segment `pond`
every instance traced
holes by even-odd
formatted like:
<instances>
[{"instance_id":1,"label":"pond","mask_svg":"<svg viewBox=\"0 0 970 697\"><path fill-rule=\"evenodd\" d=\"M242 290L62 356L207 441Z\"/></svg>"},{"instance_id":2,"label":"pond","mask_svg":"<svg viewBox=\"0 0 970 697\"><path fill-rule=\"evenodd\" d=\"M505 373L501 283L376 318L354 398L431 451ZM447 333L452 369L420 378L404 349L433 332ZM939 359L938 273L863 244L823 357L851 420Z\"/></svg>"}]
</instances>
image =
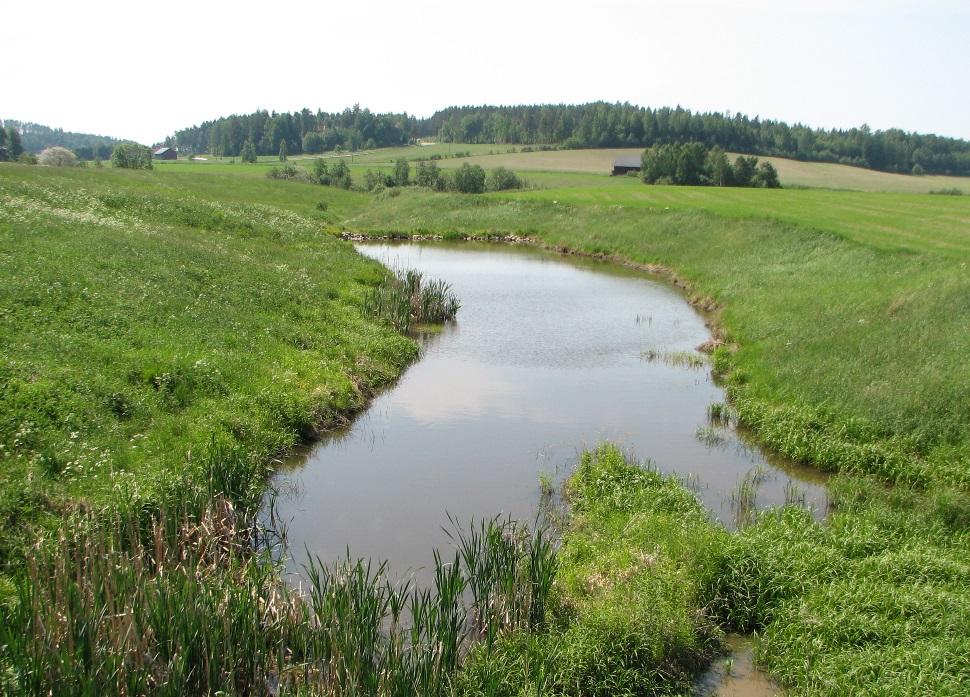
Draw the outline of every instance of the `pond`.
<instances>
[{"instance_id":1,"label":"pond","mask_svg":"<svg viewBox=\"0 0 970 697\"><path fill-rule=\"evenodd\" d=\"M278 516L286 523L294 571L304 563L306 550L327 563L347 555L388 561L392 578L415 572L419 582L435 548L448 548L448 514L460 521L500 515L532 521L540 499L540 474L556 483L569 473L582 449L607 440L685 480L716 518L733 527L736 513L733 495L744 478L759 472L758 507L782 504L796 492L817 512L826 506L824 487L818 473L769 459L731 427L711 427L707 407L726 398L695 348L711 337L704 320L677 290L640 272L597 261L557 255L522 246L467 243L365 244L357 249L391 267L413 268L450 283L463 303L456 322L421 336L422 356L393 387L381 393L355 421L294 456L276 476Z\"/></svg>"}]
</instances>

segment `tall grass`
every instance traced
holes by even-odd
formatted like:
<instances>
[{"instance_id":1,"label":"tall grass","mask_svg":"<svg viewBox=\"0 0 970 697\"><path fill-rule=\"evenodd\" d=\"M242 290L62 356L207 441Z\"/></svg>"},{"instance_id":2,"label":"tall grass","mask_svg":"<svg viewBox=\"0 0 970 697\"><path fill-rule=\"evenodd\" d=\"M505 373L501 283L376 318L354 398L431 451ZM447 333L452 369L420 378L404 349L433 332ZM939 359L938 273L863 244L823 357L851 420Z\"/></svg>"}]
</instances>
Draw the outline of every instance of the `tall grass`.
<instances>
[{"instance_id":1,"label":"tall grass","mask_svg":"<svg viewBox=\"0 0 970 697\"><path fill-rule=\"evenodd\" d=\"M202 510L161 511L140 522L137 516L84 517L64 526L54 543L39 545L18 582L17 600L0 627L0 668L6 668L4 689L24 694L91 695L277 694L305 690L316 694L445 695L464 655L484 638L488 645L512 631L534 631L543 626L556 563L556 548L541 528L532 532L512 521L483 521L455 534L460 546L451 560L434 553L434 587L425 589L389 582L386 566L348 557L331 565L312 560L306 570L307 590L296 590L282 580L277 537L249 513L220 496Z\"/></svg>"},{"instance_id":2,"label":"tall grass","mask_svg":"<svg viewBox=\"0 0 970 697\"><path fill-rule=\"evenodd\" d=\"M398 331L406 333L419 324L438 324L454 319L460 307L460 302L448 283L439 279L425 279L422 273L415 269L404 269L385 274L381 281L374 287L365 300L364 309L372 316L388 322Z\"/></svg>"}]
</instances>

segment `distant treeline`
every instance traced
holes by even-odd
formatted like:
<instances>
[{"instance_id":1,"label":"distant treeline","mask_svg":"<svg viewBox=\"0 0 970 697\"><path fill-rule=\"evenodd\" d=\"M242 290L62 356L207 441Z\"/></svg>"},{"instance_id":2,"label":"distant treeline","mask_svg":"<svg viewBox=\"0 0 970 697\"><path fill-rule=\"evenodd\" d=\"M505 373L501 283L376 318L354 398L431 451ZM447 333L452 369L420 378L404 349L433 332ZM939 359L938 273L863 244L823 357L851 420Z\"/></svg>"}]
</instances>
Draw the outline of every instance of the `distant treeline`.
<instances>
[{"instance_id":1,"label":"distant treeline","mask_svg":"<svg viewBox=\"0 0 970 697\"><path fill-rule=\"evenodd\" d=\"M176 132L165 144L187 151L237 157L248 140L260 155L277 154L283 141L289 154L312 153L341 149L352 150L401 145L418 138L435 138L445 142L536 145L547 144L570 148L611 147L648 147L659 144L696 142L736 152L779 156L811 161L835 162L903 173L941 173L970 175L970 141L894 130L873 131L866 126L845 130L824 130L739 115L694 112L681 108L650 108L601 102L581 105L487 106L446 108L423 120L403 114L376 114L357 106L335 114L305 110L292 113L259 112L222 118Z\"/></svg>"},{"instance_id":2,"label":"distant treeline","mask_svg":"<svg viewBox=\"0 0 970 697\"><path fill-rule=\"evenodd\" d=\"M418 127L418 121L405 114L377 114L356 105L339 113L312 112L308 109L292 113L280 113L261 111L246 115L233 115L177 131L174 137L166 140L164 144L184 152L207 152L217 156L239 156L250 142L258 155L274 155L280 152L282 142L288 154L310 153L314 154L337 149L350 150L369 149L407 144Z\"/></svg>"},{"instance_id":3,"label":"distant treeline","mask_svg":"<svg viewBox=\"0 0 970 697\"><path fill-rule=\"evenodd\" d=\"M72 150L81 160L109 159L115 146L122 141L111 137L65 131L61 129L54 129L47 126L30 122L21 122L10 118L0 122L7 129L14 128L19 134L24 151L36 154L49 147L58 146Z\"/></svg>"},{"instance_id":4,"label":"distant treeline","mask_svg":"<svg viewBox=\"0 0 970 697\"><path fill-rule=\"evenodd\" d=\"M549 105L502 107L464 107L444 109L422 123L422 135L435 135L443 141L482 143L560 144L570 148L608 147L649 147L656 144L698 141L709 147L718 146L729 151L779 156L810 161L834 162L904 173L941 173L970 175L970 141L905 132L901 130L873 131L866 126L845 130L824 130L745 116L694 112L680 107L653 109L626 104L593 103L582 105Z\"/></svg>"}]
</instances>

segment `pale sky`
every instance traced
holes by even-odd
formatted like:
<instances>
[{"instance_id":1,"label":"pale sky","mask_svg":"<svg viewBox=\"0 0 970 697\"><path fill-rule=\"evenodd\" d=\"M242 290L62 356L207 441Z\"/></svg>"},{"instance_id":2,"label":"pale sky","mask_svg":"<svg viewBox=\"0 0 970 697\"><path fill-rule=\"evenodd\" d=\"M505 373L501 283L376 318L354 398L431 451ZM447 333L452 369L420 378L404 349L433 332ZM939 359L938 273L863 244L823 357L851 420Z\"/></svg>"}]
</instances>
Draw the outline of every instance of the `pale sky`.
<instances>
[{"instance_id":1,"label":"pale sky","mask_svg":"<svg viewBox=\"0 0 970 697\"><path fill-rule=\"evenodd\" d=\"M654 107L681 105L696 110L732 111L829 128L868 125L970 138L970 0L598 0L369 1L352 3L233 0L108 1L30 0L6 4L2 13L0 117L153 143L181 128L220 116L263 109L287 112L305 107L335 112L357 103L374 111L403 111L423 117L449 105L624 101Z\"/></svg>"}]
</instances>

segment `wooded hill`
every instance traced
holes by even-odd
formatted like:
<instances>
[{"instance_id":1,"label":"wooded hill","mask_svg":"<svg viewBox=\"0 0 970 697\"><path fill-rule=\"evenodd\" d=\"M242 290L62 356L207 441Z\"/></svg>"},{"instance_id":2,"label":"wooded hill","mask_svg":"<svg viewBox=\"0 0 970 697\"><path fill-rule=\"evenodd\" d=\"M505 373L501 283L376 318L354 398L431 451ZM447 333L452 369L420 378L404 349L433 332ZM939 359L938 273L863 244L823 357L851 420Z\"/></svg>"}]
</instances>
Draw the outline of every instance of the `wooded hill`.
<instances>
[{"instance_id":1,"label":"wooded hill","mask_svg":"<svg viewBox=\"0 0 970 697\"><path fill-rule=\"evenodd\" d=\"M23 122L12 119L0 120L2 127L16 129L20 136L22 146L25 151L36 154L49 147L58 146L72 150L81 160L110 159L114 146L123 141L111 137L66 131L30 122Z\"/></svg>"},{"instance_id":2,"label":"wooded hill","mask_svg":"<svg viewBox=\"0 0 970 697\"><path fill-rule=\"evenodd\" d=\"M612 147L648 147L656 144L697 142L735 152L780 156L801 160L842 163L891 172L970 175L970 141L898 130L874 131L864 125L858 128L824 130L742 115L692 111L681 107L652 109L628 104L593 103L580 105L484 106L450 107L424 119L402 114L377 114L356 105L339 113L312 112L308 109L290 113L259 111L245 115L232 115L178 131L164 143L187 151L237 157L248 140L261 155L277 154L282 140L290 154L315 153L336 149L355 150L400 145L418 138L435 138L444 142L551 145L567 148Z\"/></svg>"}]
</instances>

